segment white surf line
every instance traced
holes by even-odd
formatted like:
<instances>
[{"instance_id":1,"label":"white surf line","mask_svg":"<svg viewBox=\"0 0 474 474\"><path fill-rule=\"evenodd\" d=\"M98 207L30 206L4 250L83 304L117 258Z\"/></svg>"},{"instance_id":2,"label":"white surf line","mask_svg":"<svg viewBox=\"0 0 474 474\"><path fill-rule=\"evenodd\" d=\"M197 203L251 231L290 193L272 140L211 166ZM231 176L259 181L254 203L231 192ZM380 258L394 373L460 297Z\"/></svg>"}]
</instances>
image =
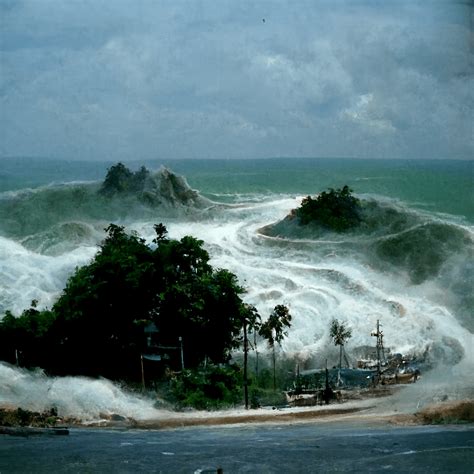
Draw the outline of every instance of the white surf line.
<instances>
[{"instance_id":1,"label":"white surf line","mask_svg":"<svg viewBox=\"0 0 474 474\"><path fill-rule=\"evenodd\" d=\"M390 455L399 456L415 454L430 453L442 451L449 451L457 449L467 449L474 450L474 446L454 446L450 447L444 447L430 449L416 450L411 450L398 453L393 453Z\"/></svg>"}]
</instances>

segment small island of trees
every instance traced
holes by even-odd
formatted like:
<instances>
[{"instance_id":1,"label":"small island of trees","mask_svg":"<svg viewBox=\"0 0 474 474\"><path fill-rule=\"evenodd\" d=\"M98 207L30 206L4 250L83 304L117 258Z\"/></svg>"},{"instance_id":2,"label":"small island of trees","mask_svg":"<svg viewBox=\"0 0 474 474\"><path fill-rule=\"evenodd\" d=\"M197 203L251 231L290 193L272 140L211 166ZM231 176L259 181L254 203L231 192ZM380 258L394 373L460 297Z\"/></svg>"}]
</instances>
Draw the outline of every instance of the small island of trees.
<instances>
[{"instance_id":1,"label":"small island of trees","mask_svg":"<svg viewBox=\"0 0 474 474\"><path fill-rule=\"evenodd\" d=\"M143 191L146 181L150 174L149 170L143 166L138 171L134 172L127 168L123 163L119 162L111 167L108 171L103 183L99 191L101 195L112 196L116 194L122 194L133 193Z\"/></svg>"},{"instance_id":2,"label":"small island of trees","mask_svg":"<svg viewBox=\"0 0 474 474\"><path fill-rule=\"evenodd\" d=\"M329 188L328 192L324 191L315 198L308 196L304 198L299 208L294 211L301 225L316 224L334 231L341 232L346 231L358 225L361 221L361 208L360 201L352 195L352 190L346 185L340 189Z\"/></svg>"}]
</instances>

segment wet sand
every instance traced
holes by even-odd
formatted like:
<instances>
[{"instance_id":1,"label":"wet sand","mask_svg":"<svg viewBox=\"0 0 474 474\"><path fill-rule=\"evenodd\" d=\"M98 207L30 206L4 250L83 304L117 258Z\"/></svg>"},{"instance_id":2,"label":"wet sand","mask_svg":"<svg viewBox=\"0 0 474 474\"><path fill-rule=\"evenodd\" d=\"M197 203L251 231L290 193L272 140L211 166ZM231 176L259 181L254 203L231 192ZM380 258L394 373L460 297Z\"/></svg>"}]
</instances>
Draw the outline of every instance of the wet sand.
<instances>
[{"instance_id":1,"label":"wet sand","mask_svg":"<svg viewBox=\"0 0 474 474\"><path fill-rule=\"evenodd\" d=\"M140 420L127 420L116 422L108 420L104 420L92 426L117 427L126 427L138 429L169 429L196 426L214 426L248 424L285 424L308 423L343 423L353 425L373 426L392 425L401 425L405 426L429 424L474 423L474 401L466 400L446 402L429 406L415 413L401 413L381 409L371 399L325 406L310 407L278 408L267 407L254 410L236 410L208 412L175 413L171 412L164 416L156 419Z\"/></svg>"}]
</instances>

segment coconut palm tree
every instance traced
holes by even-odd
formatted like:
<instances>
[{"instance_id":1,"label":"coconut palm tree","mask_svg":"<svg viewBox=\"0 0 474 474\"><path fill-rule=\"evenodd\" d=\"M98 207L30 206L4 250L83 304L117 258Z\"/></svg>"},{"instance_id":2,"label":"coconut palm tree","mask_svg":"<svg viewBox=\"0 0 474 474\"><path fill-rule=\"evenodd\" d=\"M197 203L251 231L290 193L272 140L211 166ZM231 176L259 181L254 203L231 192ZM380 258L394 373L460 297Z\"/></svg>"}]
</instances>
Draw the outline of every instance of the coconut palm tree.
<instances>
[{"instance_id":1,"label":"coconut palm tree","mask_svg":"<svg viewBox=\"0 0 474 474\"><path fill-rule=\"evenodd\" d=\"M333 319L331 323L330 330L330 337L332 338L335 345L340 347L339 364L339 370L341 369L342 363L342 358L344 346L347 341L352 335L352 329L346 326L346 323L340 322L336 319Z\"/></svg>"},{"instance_id":2,"label":"coconut palm tree","mask_svg":"<svg viewBox=\"0 0 474 474\"><path fill-rule=\"evenodd\" d=\"M268 344L272 349L273 355L273 382L274 390L276 390L276 370L275 343L281 344L281 342L285 336L287 336L285 329L291 327L291 321L292 317L288 308L284 305L276 305L266 322L262 324L259 330L260 335L267 340Z\"/></svg>"},{"instance_id":3,"label":"coconut palm tree","mask_svg":"<svg viewBox=\"0 0 474 474\"><path fill-rule=\"evenodd\" d=\"M247 410L249 406L248 387L248 352L249 348L248 333L252 331L257 331L260 326L260 317L258 313L256 308L252 305L248 304L244 304L241 308L241 318L243 333L244 364L244 372L243 376L244 380L244 391L245 407Z\"/></svg>"}]
</instances>

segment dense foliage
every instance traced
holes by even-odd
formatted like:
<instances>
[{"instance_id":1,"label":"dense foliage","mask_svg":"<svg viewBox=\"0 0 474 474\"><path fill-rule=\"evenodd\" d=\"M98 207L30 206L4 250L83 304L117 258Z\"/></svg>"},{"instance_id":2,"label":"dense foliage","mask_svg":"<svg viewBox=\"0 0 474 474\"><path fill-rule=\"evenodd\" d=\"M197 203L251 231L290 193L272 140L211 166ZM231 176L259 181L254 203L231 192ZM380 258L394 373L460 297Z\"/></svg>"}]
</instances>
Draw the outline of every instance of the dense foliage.
<instances>
[{"instance_id":1,"label":"dense foliage","mask_svg":"<svg viewBox=\"0 0 474 474\"><path fill-rule=\"evenodd\" d=\"M131 193L143 190L146 180L150 173L143 165L137 172L133 172L130 170L123 164L119 162L108 169L108 171L100 190L100 193L107 196L111 196L117 194Z\"/></svg>"},{"instance_id":2,"label":"dense foliage","mask_svg":"<svg viewBox=\"0 0 474 474\"><path fill-rule=\"evenodd\" d=\"M292 316L289 312L289 308L282 304L275 306L275 307L267 320L259 327L259 334L267 340L270 347L274 347L275 342L280 344L287 333L285 329L291 327Z\"/></svg>"},{"instance_id":3,"label":"dense foliage","mask_svg":"<svg viewBox=\"0 0 474 474\"><path fill-rule=\"evenodd\" d=\"M295 211L300 223L304 225L314 223L335 231L341 232L357 226L361 220L360 214L361 209L359 200L352 195L352 191L347 185L340 189L330 189L321 193L314 199L310 196L304 198L300 207Z\"/></svg>"},{"instance_id":4,"label":"dense foliage","mask_svg":"<svg viewBox=\"0 0 474 474\"><path fill-rule=\"evenodd\" d=\"M238 367L234 365L222 366L208 365L205 370L192 370L186 369L180 374L172 377L169 385L171 393L168 399L174 402L176 408L191 406L197 409L216 409L231 406L241 402L241 395L242 375Z\"/></svg>"},{"instance_id":5,"label":"dense foliage","mask_svg":"<svg viewBox=\"0 0 474 474\"><path fill-rule=\"evenodd\" d=\"M248 310L240 296L243 292L234 274L226 270L212 268L209 263L209 256L201 241L189 236L176 240L168 239L166 228L160 224L155 226L156 236L153 246L147 245L143 239L134 234L127 234L122 227L111 224L107 229L107 236L92 262L76 270L68 281L65 289L51 310L38 311L34 305L17 318L8 313L0 324L0 359L14 362L17 354L21 365L42 367L53 373L100 375L115 378L136 378L140 376L140 354L149 351L157 351L169 358L167 364L172 368L180 368L179 338L182 338L185 367L195 367L204 360L220 363L228 360L232 349L241 345L240 336ZM144 330L151 322L157 327L154 348L148 346Z\"/></svg>"}]
</instances>

